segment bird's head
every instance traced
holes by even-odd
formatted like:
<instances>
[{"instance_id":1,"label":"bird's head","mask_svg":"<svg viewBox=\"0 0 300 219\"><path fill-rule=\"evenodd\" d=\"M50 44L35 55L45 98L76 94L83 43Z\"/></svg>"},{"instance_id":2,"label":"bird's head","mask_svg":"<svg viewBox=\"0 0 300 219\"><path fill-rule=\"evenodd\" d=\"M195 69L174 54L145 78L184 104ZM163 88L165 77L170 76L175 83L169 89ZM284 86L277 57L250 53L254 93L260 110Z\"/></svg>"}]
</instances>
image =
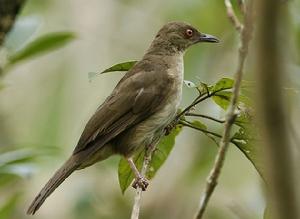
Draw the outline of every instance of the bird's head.
<instances>
[{"instance_id":1,"label":"bird's head","mask_svg":"<svg viewBox=\"0 0 300 219\"><path fill-rule=\"evenodd\" d=\"M151 49L158 49L156 50L164 49L168 49L172 51L185 51L189 46L202 42L207 42L216 43L220 41L217 38L213 36L208 34L202 33L192 26L184 22L169 22L162 27L157 34L153 42L151 47L155 47Z\"/></svg>"}]
</instances>

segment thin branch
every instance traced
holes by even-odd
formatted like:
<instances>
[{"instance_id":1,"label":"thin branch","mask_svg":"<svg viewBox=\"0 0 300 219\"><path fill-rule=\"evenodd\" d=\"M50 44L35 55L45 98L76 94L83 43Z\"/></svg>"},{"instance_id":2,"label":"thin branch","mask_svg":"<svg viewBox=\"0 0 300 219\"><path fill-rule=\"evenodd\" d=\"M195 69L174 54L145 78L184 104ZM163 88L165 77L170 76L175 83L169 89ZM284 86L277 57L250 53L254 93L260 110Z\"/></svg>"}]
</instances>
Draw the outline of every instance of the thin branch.
<instances>
[{"instance_id":1,"label":"thin branch","mask_svg":"<svg viewBox=\"0 0 300 219\"><path fill-rule=\"evenodd\" d=\"M204 118L220 123L225 123L225 120L220 120L210 116L202 114L192 113L186 113L185 116L189 116L198 117Z\"/></svg>"},{"instance_id":2,"label":"thin branch","mask_svg":"<svg viewBox=\"0 0 300 219\"><path fill-rule=\"evenodd\" d=\"M182 116L183 116L190 112L190 110L194 108L196 105L213 96L217 93L224 90L229 90L227 89L223 89L216 91L212 92L208 92L200 95L188 106L181 112L178 114L174 120L176 121L177 120Z\"/></svg>"},{"instance_id":3,"label":"thin branch","mask_svg":"<svg viewBox=\"0 0 300 219\"><path fill-rule=\"evenodd\" d=\"M213 136L215 137L222 138L222 135L219 134L212 131L211 131L195 126L187 121L183 121L181 120L177 123L187 127L200 131L207 135L209 137ZM239 147L235 139L234 138L230 138L230 142L238 147ZM217 144L218 145L219 145L218 141Z\"/></svg>"},{"instance_id":4,"label":"thin branch","mask_svg":"<svg viewBox=\"0 0 300 219\"><path fill-rule=\"evenodd\" d=\"M227 15L229 19L238 32L241 32L243 28L243 26L237 17L234 11L230 0L224 0L225 6L227 11Z\"/></svg>"},{"instance_id":5,"label":"thin branch","mask_svg":"<svg viewBox=\"0 0 300 219\"><path fill-rule=\"evenodd\" d=\"M177 120L182 116L183 116L187 113L198 104L203 101L211 97L212 95L208 93L204 96L203 94L198 96L194 101L181 112L176 116L175 120Z\"/></svg>"},{"instance_id":6,"label":"thin branch","mask_svg":"<svg viewBox=\"0 0 300 219\"><path fill-rule=\"evenodd\" d=\"M233 93L231 101L226 114L226 119L224 127L224 131L221 139L219 145L219 150L217 155L215 161L214 165L209 175L205 189L205 190L200 201L199 211L196 214L195 219L201 219L205 211L210 198L217 184L225 159L230 140L231 140L230 135L231 128L235 120L239 93L243 74L244 63L248 50L249 41L251 40L252 28L252 0L248 4L245 16L245 28L240 28L241 26L237 21L235 16L232 10L231 2L228 0L224 0L226 6L229 19L232 21L238 31L242 30L241 31L241 46L239 50L238 63L237 69L235 75L235 83L233 89Z\"/></svg>"},{"instance_id":7,"label":"thin branch","mask_svg":"<svg viewBox=\"0 0 300 219\"><path fill-rule=\"evenodd\" d=\"M186 121L183 121L181 120L177 123L182 125L184 126L192 128L207 134L213 135L213 136L221 138L222 136L220 134L212 132L213 131L209 131L205 129L195 126Z\"/></svg>"},{"instance_id":8,"label":"thin branch","mask_svg":"<svg viewBox=\"0 0 300 219\"><path fill-rule=\"evenodd\" d=\"M155 150L157 141L153 143L147 148L147 149L145 154L143 163L141 173L142 176L146 176L146 175L151 158L154 151ZM131 219L138 219L141 205L142 192L142 188L138 187L136 190L136 194L134 199L134 203L131 216Z\"/></svg>"}]
</instances>

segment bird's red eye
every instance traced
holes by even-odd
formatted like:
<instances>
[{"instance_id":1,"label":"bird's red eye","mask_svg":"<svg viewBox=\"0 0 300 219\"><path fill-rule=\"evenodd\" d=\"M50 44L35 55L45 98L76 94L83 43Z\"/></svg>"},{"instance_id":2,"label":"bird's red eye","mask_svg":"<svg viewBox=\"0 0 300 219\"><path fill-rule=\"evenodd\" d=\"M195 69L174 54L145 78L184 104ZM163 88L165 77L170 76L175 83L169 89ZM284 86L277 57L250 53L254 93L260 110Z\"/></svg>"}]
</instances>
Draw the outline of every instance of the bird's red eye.
<instances>
[{"instance_id":1,"label":"bird's red eye","mask_svg":"<svg viewBox=\"0 0 300 219\"><path fill-rule=\"evenodd\" d=\"M194 33L195 32L191 29L187 29L186 32L186 36L188 37L192 37Z\"/></svg>"}]
</instances>

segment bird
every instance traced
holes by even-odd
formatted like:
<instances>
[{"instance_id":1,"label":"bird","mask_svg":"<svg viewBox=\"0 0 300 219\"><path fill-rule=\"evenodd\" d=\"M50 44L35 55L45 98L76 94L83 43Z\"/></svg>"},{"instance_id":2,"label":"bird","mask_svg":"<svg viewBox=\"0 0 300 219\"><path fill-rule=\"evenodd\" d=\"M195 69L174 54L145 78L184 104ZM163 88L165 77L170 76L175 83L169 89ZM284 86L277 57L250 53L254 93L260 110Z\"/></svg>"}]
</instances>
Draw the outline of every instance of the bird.
<instances>
[{"instance_id":1,"label":"bird","mask_svg":"<svg viewBox=\"0 0 300 219\"><path fill-rule=\"evenodd\" d=\"M118 154L126 158L135 176L134 188L139 187L145 190L148 185L147 179L139 172L134 163L132 157L134 153L158 141L163 134L164 130L175 117L181 101L182 95L183 75L184 67L183 58L185 51L191 46L203 42L216 43L220 41L214 36L207 34L201 32L191 25L185 22L175 21L167 23L159 30L151 44L140 61L139 61L128 71L125 74L117 84L111 93L99 107L87 123L74 150L69 158L54 174L34 199L28 209L26 214L33 215L39 209L49 195L68 177L75 171L86 168L115 154Z\"/></svg>"}]
</instances>

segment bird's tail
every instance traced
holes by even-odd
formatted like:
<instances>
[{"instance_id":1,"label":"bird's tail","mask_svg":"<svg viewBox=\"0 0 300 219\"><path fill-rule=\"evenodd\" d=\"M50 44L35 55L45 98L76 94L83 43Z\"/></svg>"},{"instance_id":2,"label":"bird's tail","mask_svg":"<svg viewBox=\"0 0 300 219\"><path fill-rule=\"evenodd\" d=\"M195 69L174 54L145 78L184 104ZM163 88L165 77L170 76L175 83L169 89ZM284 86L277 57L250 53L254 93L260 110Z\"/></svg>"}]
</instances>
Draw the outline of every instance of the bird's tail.
<instances>
[{"instance_id":1,"label":"bird's tail","mask_svg":"<svg viewBox=\"0 0 300 219\"><path fill-rule=\"evenodd\" d=\"M58 169L52 177L43 188L35 198L29 207L27 211L27 214L32 215L39 209L48 196L52 194L53 191L73 172L77 169L79 165L74 160L72 155L63 165L63 166Z\"/></svg>"}]
</instances>

